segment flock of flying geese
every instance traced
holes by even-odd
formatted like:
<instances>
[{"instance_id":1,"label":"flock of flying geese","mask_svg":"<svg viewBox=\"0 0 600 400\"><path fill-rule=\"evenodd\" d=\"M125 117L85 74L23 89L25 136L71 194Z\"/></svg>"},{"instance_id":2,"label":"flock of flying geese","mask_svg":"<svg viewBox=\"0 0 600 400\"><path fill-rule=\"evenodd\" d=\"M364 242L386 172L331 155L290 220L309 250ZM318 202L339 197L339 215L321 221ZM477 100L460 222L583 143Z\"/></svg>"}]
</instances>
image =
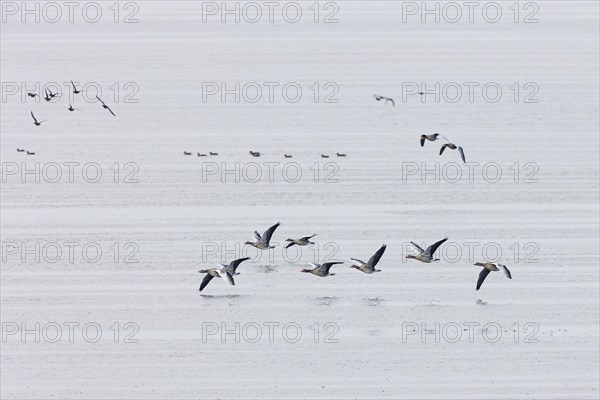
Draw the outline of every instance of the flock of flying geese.
<instances>
[{"instance_id":1,"label":"flock of flying geese","mask_svg":"<svg viewBox=\"0 0 600 400\"><path fill-rule=\"evenodd\" d=\"M199 288L200 293L214 277L220 277L226 282L231 285L236 285L233 276L240 274L236 272L240 264L251 257L246 257L234 260L227 264L218 263L216 268L202 269L197 272L206 274L203 279ZM361 260L356 258L351 258L352 262L351 268L356 269L364 273L370 274L382 271L375 268L386 250L387 245L383 244L371 257L367 262ZM412 241L411 243L417 254L415 255L409 254L404 258L413 259L426 263L440 261L434 255L437 250L448 238L446 237L424 249ZM252 246L260 250L266 250L276 248L270 244L274 231L280 226L279 222L269 228L261 235L255 230L252 241L247 241L243 244ZM473 265L484 267L479 274L476 286L477 292L489 273L493 271L501 271L510 279L512 279L511 273L506 266L498 263L486 262L484 263L478 262ZM340 264L344 263L340 261L335 262L315 263L307 263L314 268L308 269L302 269L300 272L313 274L319 277L332 276L336 274L330 272L331 267ZM291 247L295 245L300 246L305 246L315 244L311 240L316 234L303 237L297 239L286 239L287 244L285 248Z\"/></svg>"},{"instance_id":2,"label":"flock of flying geese","mask_svg":"<svg viewBox=\"0 0 600 400\"><path fill-rule=\"evenodd\" d=\"M446 148L447 149L454 150L458 149L460 155L463 162L466 163L464 152L462 146L457 145L449 141L445 136L438 133L428 134L422 134L420 138L421 147L423 147L426 141L437 141L441 135L446 141L440 149L439 155L442 155ZM374 97L376 101L385 101L384 105L390 102L395 108L395 101L391 98L375 94ZM421 96L425 93L422 92L418 92Z\"/></svg>"},{"instance_id":3,"label":"flock of flying geese","mask_svg":"<svg viewBox=\"0 0 600 400\"><path fill-rule=\"evenodd\" d=\"M46 88L44 92L44 96L43 99L50 103L58 96L58 92L54 94L50 89ZM42 123L48 121L48 119L38 120L32 110L30 113L33 120L33 124L36 126L41 126ZM112 110L103 100L96 95L96 99L101 103L103 109L108 110L112 115L116 117L115 113ZM73 81L71 82L73 89L73 94L79 94L83 92L77 88ZM76 111L82 112L79 108L75 108L70 102L67 110L71 112ZM37 93L32 92L28 92L27 96L31 98L35 98L39 96ZM17 148L17 152L25 152L29 155L33 155L36 153L24 150L26 149L21 149Z\"/></svg>"},{"instance_id":4,"label":"flock of flying geese","mask_svg":"<svg viewBox=\"0 0 600 400\"><path fill-rule=\"evenodd\" d=\"M220 154L216 152L202 153L198 152L197 155L199 157L216 156ZM254 151L250 150L249 153L252 157L259 157L261 156L261 152ZM336 152L336 156L339 157L346 157L347 155L348 154ZM191 156L193 152L185 151L183 152L184 156ZM326 154L321 154L321 158L330 158L330 155ZM286 158L292 158L294 157L290 154L285 153L284 156Z\"/></svg>"}]
</instances>

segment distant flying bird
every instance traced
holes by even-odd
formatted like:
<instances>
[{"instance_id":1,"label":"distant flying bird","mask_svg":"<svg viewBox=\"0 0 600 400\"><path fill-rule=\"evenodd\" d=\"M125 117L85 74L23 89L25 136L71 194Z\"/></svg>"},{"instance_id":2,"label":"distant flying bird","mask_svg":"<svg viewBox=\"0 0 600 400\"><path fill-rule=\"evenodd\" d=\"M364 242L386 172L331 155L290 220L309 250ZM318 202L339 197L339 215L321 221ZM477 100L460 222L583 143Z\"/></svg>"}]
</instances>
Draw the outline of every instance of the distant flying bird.
<instances>
[{"instance_id":1,"label":"distant flying bird","mask_svg":"<svg viewBox=\"0 0 600 400\"><path fill-rule=\"evenodd\" d=\"M330 273L329 272L330 268L334 265L338 264L342 264L342 262L329 262L327 263L320 264L316 263L307 263L312 266L313 266L313 269L302 269L301 272L307 273L311 273L320 277L333 276L336 274Z\"/></svg>"},{"instance_id":2,"label":"distant flying bird","mask_svg":"<svg viewBox=\"0 0 600 400\"><path fill-rule=\"evenodd\" d=\"M341 153L337 153L335 154L339 157L346 157L346 154Z\"/></svg>"},{"instance_id":3,"label":"distant flying bird","mask_svg":"<svg viewBox=\"0 0 600 400\"><path fill-rule=\"evenodd\" d=\"M314 235L304 237L297 239L291 239L289 238L285 241L290 243L285 246L286 249L295 245L302 246L311 245L309 244L314 244L314 242L311 242L310 239L317 235L316 234L312 234Z\"/></svg>"},{"instance_id":4,"label":"distant flying bird","mask_svg":"<svg viewBox=\"0 0 600 400\"><path fill-rule=\"evenodd\" d=\"M191 152L188 152L184 151L184 155L191 155Z\"/></svg>"},{"instance_id":5,"label":"distant flying bird","mask_svg":"<svg viewBox=\"0 0 600 400\"><path fill-rule=\"evenodd\" d=\"M261 153L259 152L249 151L250 154L254 157L260 157Z\"/></svg>"},{"instance_id":6,"label":"distant flying bird","mask_svg":"<svg viewBox=\"0 0 600 400\"><path fill-rule=\"evenodd\" d=\"M69 102L69 106L68 110L70 111L74 111L76 110L81 112L81 110L77 108L72 107L72 106Z\"/></svg>"},{"instance_id":7,"label":"distant flying bird","mask_svg":"<svg viewBox=\"0 0 600 400\"><path fill-rule=\"evenodd\" d=\"M425 94L424 92L418 92L419 96L420 94L421 96Z\"/></svg>"},{"instance_id":8,"label":"distant flying bird","mask_svg":"<svg viewBox=\"0 0 600 400\"><path fill-rule=\"evenodd\" d=\"M352 258L350 259L360 264L356 265L352 265L351 268L354 268L368 274L371 274L375 272L381 272L381 270L375 269L375 267L384 253L386 249L386 244L383 244L380 248L366 263L358 259Z\"/></svg>"},{"instance_id":9,"label":"distant flying bird","mask_svg":"<svg viewBox=\"0 0 600 400\"><path fill-rule=\"evenodd\" d=\"M219 154L215 152L210 152L208 153L212 156L215 156Z\"/></svg>"},{"instance_id":10,"label":"distant flying bird","mask_svg":"<svg viewBox=\"0 0 600 400\"><path fill-rule=\"evenodd\" d=\"M31 115L34 121L34 125L39 126L44 122L48 120L47 119L42 121L37 122L39 121L35 118L35 117L32 111L31 110Z\"/></svg>"},{"instance_id":11,"label":"distant flying bird","mask_svg":"<svg viewBox=\"0 0 600 400\"><path fill-rule=\"evenodd\" d=\"M284 154L284 157L287 158L292 158L292 155Z\"/></svg>"},{"instance_id":12,"label":"distant flying bird","mask_svg":"<svg viewBox=\"0 0 600 400\"><path fill-rule=\"evenodd\" d=\"M426 140L434 142L433 141L439 140L438 139L439 133L436 133L428 135L426 134L422 134L420 138L421 147L423 147L425 143Z\"/></svg>"},{"instance_id":13,"label":"distant flying bird","mask_svg":"<svg viewBox=\"0 0 600 400\"><path fill-rule=\"evenodd\" d=\"M27 96L34 98L37 96L39 96L35 93L30 92L26 94L29 95Z\"/></svg>"},{"instance_id":14,"label":"distant flying bird","mask_svg":"<svg viewBox=\"0 0 600 400\"><path fill-rule=\"evenodd\" d=\"M448 240L447 237L435 243L430 246L425 250L424 250L419 246L415 243L411 241L412 245L419 254L415 256L416 255L408 255L404 258L411 259L415 259L425 263L429 263L433 261L439 261L439 259L434 258L434 254L438 248L441 244Z\"/></svg>"},{"instance_id":15,"label":"distant flying bird","mask_svg":"<svg viewBox=\"0 0 600 400\"><path fill-rule=\"evenodd\" d=\"M102 104L102 106L103 108L108 110L112 115L116 117L116 116L112 110L96 95L96 97Z\"/></svg>"},{"instance_id":16,"label":"distant flying bird","mask_svg":"<svg viewBox=\"0 0 600 400\"><path fill-rule=\"evenodd\" d=\"M78 94L82 92L79 89L78 91L73 81L71 79L71 81L73 88L73 94Z\"/></svg>"},{"instance_id":17,"label":"distant flying bird","mask_svg":"<svg viewBox=\"0 0 600 400\"><path fill-rule=\"evenodd\" d=\"M327 155L321 154L321 157L324 158L329 158L329 155Z\"/></svg>"},{"instance_id":18,"label":"distant flying bird","mask_svg":"<svg viewBox=\"0 0 600 400\"><path fill-rule=\"evenodd\" d=\"M280 224L279 222L269 228L264 232L262 237L256 230L253 235L254 242L246 241L244 244L252 246L262 250L270 249L276 246L270 246L269 242L274 232Z\"/></svg>"},{"instance_id":19,"label":"distant flying bird","mask_svg":"<svg viewBox=\"0 0 600 400\"><path fill-rule=\"evenodd\" d=\"M48 102L49 102L53 99L52 98L49 94L47 88L45 91L45 95L44 99Z\"/></svg>"},{"instance_id":20,"label":"distant flying bird","mask_svg":"<svg viewBox=\"0 0 600 400\"><path fill-rule=\"evenodd\" d=\"M24 152L25 150L26 149L21 149L17 148L17 150L16 148L17 152Z\"/></svg>"},{"instance_id":21,"label":"distant flying bird","mask_svg":"<svg viewBox=\"0 0 600 400\"><path fill-rule=\"evenodd\" d=\"M197 153L197 156L200 157L206 157L207 155L208 154L201 153Z\"/></svg>"},{"instance_id":22,"label":"distant flying bird","mask_svg":"<svg viewBox=\"0 0 600 400\"><path fill-rule=\"evenodd\" d=\"M33 152L27 151L26 154L29 155L35 155L35 152Z\"/></svg>"},{"instance_id":23,"label":"distant flying bird","mask_svg":"<svg viewBox=\"0 0 600 400\"><path fill-rule=\"evenodd\" d=\"M378 95L374 95L374 97L376 100L377 101L385 100L385 104L386 104L390 101L395 108L395 101L391 98L386 97Z\"/></svg>"},{"instance_id":24,"label":"distant flying bird","mask_svg":"<svg viewBox=\"0 0 600 400\"><path fill-rule=\"evenodd\" d=\"M466 163L464 152L462 147L460 146L458 146L453 143L446 143L441 147L439 155L442 155L445 149L448 148L453 150L458 149L459 152L462 160L463 160L464 163Z\"/></svg>"},{"instance_id":25,"label":"distant flying bird","mask_svg":"<svg viewBox=\"0 0 600 400\"><path fill-rule=\"evenodd\" d=\"M202 273L206 273L206 275L203 279L199 288L200 293L214 277L220 277L224 279L227 283L231 285L235 285L234 279L233 279L232 275L223 268L209 268L211 269L200 270L197 272Z\"/></svg>"},{"instance_id":26,"label":"distant flying bird","mask_svg":"<svg viewBox=\"0 0 600 400\"><path fill-rule=\"evenodd\" d=\"M479 290L483 282L486 278L490 272L502 270L505 276L512 280L511 274L506 266L498 263L487 262L485 263L478 262L473 265L484 267L479 274L479 276L476 287L477 292Z\"/></svg>"},{"instance_id":27,"label":"distant flying bird","mask_svg":"<svg viewBox=\"0 0 600 400\"><path fill-rule=\"evenodd\" d=\"M56 97L58 93L52 93L50 89L47 89L47 94L48 94L50 98L52 98Z\"/></svg>"}]
</instances>

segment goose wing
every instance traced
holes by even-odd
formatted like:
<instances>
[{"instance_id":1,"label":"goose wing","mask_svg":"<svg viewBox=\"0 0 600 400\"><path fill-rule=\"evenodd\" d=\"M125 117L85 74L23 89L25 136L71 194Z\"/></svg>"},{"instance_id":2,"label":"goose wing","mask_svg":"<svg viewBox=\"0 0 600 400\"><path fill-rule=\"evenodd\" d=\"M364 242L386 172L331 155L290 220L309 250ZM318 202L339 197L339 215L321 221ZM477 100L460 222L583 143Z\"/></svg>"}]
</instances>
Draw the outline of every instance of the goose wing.
<instances>
[{"instance_id":1,"label":"goose wing","mask_svg":"<svg viewBox=\"0 0 600 400\"><path fill-rule=\"evenodd\" d=\"M499 264L498 263L498 267L501 269L505 276L509 278L510 279L512 279L511 273L505 265Z\"/></svg>"},{"instance_id":2,"label":"goose wing","mask_svg":"<svg viewBox=\"0 0 600 400\"><path fill-rule=\"evenodd\" d=\"M104 104L105 106L105 103L96 95L97 100L101 102L103 106Z\"/></svg>"},{"instance_id":3,"label":"goose wing","mask_svg":"<svg viewBox=\"0 0 600 400\"><path fill-rule=\"evenodd\" d=\"M31 115L33 119L35 122L35 123L39 123L38 122L34 115L32 111L31 110Z\"/></svg>"},{"instance_id":4,"label":"goose wing","mask_svg":"<svg viewBox=\"0 0 600 400\"><path fill-rule=\"evenodd\" d=\"M201 292L208 284L213 278L213 276L207 273L203 279L200 286L199 291Z\"/></svg>"},{"instance_id":5,"label":"goose wing","mask_svg":"<svg viewBox=\"0 0 600 400\"><path fill-rule=\"evenodd\" d=\"M314 235L303 237L299 240L302 241L307 241L311 239L312 237L316 236L316 234L312 234Z\"/></svg>"},{"instance_id":6,"label":"goose wing","mask_svg":"<svg viewBox=\"0 0 600 400\"><path fill-rule=\"evenodd\" d=\"M261 239L261 235L256 231L255 231L252 236L255 241L260 241Z\"/></svg>"},{"instance_id":7,"label":"goose wing","mask_svg":"<svg viewBox=\"0 0 600 400\"><path fill-rule=\"evenodd\" d=\"M322 272L329 273L330 268L334 265L343 263L341 262L330 262L326 263L323 263L319 268Z\"/></svg>"},{"instance_id":8,"label":"goose wing","mask_svg":"<svg viewBox=\"0 0 600 400\"><path fill-rule=\"evenodd\" d=\"M428 247L425 253L430 256L434 256L433 255L439 246L443 243L448 240L448 237L445 238L435 243Z\"/></svg>"},{"instance_id":9,"label":"goose wing","mask_svg":"<svg viewBox=\"0 0 600 400\"><path fill-rule=\"evenodd\" d=\"M244 261L245 261L251 258L249 257L246 257L238 259L232 261L226 268L225 266L225 271L226 271L232 275L234 275L238 266Z\"/></svg>"},{"instance_id":10,"label":"goose wing","mask_svg":"<svg viewBox=\"0 0 600 400\"><path fill-rule=\"evenodd\" d=\"M279 222L278 222L265 231L261 239L261 241L265 244L269 244L271 238L274 232L280 224Z\"/></svg>"},{"instance_id":11,"label":"goose wing","mask_svg":"<svg viewBox=\"0 0 600 400\"><path fill-rule=\"evenodd\" d=\"M482 284L490 272L488 269L484 268L483 268L479 275L476 288L477 292L479 290Z\"/></svg>"},{"instance_id":12,"label":"goose wing","mask_svg":"<svg viewBox=\"0 0 600 400\"><path fill-rule=\"evenodd\" d=\"M350 259L357 262L358 262L360 266L365 265L366 265L368 264L363 261L359 259L353 258Z\"/></svg>"},{"instance_id":13,"label":"goose wing","mask_svg":"<svg viewBox=\"0 0 600 400\"><path fill-rule=\"evenodd\" d=\"M411 244L414 249L421 254L425 253L425 252L420 246L415 243L411 241Z\"/></svg>"},{"instance_id":14,"label":"goose wing","mask_svg":"<svg viewBox=\"0 0 600 400\"><path fill-rule=\"evenodd\" d=\"M231 274L225 270L219 270L217 269L216 271L219 275L222 278L228 283L231 285L235 285L234 279L233 278Z\"/></svg>"},{"instance_id":15,"label":"goose wing","mask_svg":"<svg viewBox=\"0 0 600 400\"><path fill-rule=\"evenodd\" d=\"M319 269L321 266L321 264L310 262L307 264L313 267L313 269Z\"/></svg>"},{"instance_id":16,"label":"goose wing","mask_svg":"<svg viewBox=\"0 0 600 400\"><path fill-rule=\"evenodd\" d=\"M386 249L387 244L383 244L379 250L371 257L367 263L367 267L374 268L377 264L384 253Z\"/></svg>"},{"instance_id":17,"label":"goose wing","mask_svg":"<svg viewBox=\"0 0 600 400\"><path fill-rule=\"evenodd\" d=\"M449 144L444 144L441 148L439 154L440 155L442 155L445 149L448 145Z\"/></svg>"},{"instance_id":18,"label":"goose wing","mask_svg":"<svg viewBox=\"0 0 600 400\"><path fill-rule=\"evenodd\" d=\"M116 116L112 110L107 106L108 111L114 116L116 117Z\"/></svg>"},{"instance_id":19,"label":"goose wing","mask_svg":"<svg viewBox=\"0 0 600 400\"><path fill-rule=\"evenodd\" d=\"M464 152L462 147L460 145L458 148L461 158L462 159L465 164L466 162Z\"/></svg>"},{"instance_id":20,"label":"goose wing","mask_svg":"<svg viewBox=\"0 0 600 400\"><path fill-rule=\"evenodd\" d=\"M420 140L421 147L423 147L426 139L426 136L425 135L421 135Z\"/></svg>"}]
</instances>

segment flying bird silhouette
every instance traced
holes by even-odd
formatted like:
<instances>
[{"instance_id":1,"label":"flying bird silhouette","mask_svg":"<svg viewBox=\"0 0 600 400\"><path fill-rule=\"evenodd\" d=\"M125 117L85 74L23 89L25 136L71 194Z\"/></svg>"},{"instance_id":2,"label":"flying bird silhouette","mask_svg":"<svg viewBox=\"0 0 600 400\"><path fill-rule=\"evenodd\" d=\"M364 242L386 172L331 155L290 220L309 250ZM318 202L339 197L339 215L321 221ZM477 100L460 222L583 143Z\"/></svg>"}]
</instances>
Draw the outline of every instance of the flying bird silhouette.
<instances>
[{"instance_id":1,"label":"flying bird silhouette","mask_svg":"<svg viewBox=\"0 0 600 400\"><path fill-rule=\"evenodd\" d=\"M38 121L35 117L32 111L31 110L31 115L34 121L34 125L39 126L44 122L48 120L47 119L45 120L39 121L38 123Z\"/></svg>"},{"instance_id":2,"label":"flying bird silhouette","mask_svg":"<svg viewBox=\"0 0 600 400\"><path fill-rule=\"evenodd\" d=\"M71 79L71 81L73 88L73 94L78 94L82 92L79 89L78 91L73 81Z\"/></svg>"},{"instance_id":3,"label":"flying bird silhouette","mask_svg":"<svg viewBox=\"0 0 600 400\"><path fill-rule=\"evenodd\" d=\"M96 95L96 97L102 104L102 106L103 108L108 110L112 115L116 117L116 116L112 110Z\"/></svg>"}]
</instances>

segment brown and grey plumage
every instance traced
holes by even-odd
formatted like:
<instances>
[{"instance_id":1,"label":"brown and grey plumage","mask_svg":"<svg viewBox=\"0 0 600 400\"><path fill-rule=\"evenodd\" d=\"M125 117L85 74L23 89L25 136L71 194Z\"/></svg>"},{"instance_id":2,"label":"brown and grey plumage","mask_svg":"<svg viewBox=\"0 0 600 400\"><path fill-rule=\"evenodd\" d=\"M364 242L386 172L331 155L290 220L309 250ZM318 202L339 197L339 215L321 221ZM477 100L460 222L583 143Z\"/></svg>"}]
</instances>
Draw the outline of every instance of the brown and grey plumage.
<instances>
[{"instance_id":1,"label":"brown and grey plumage","mask_svg":"<svg viewBox=\"0 0 600 400\"><path fill-rule=\"evenodd\" d=\"M276 246L270 246L269 242L274 232L280 224L279 222L265 231L262 236L261 236L256 230L253 235L254 242L247 241L243 244L254 246L253 247L263 250L274 248Z\"/></svg>"},{"instance_id":2,"label":"brown and grey plumage","mask_svg":"<svg viewBox=\"0 0 600 400\"><path fill-rule=\"evenodd\" d=\"M338 264L342 264L342 262L330 262L321 264L315 263L309 263L309 265L313 266L313 269L302 269L301 272L307 273L311 273L319 277L334 276L335 274L329 272L330 268L334 265Z\"/></svg>"},{"instance_id":3,"label":"brown and grey plumage","mask_svg":"<svg viewBox=\"0 0 600 400\"><path fill-rule=\"evenodd\" d=\"M309 240L315 236L316 236L316 234L312 234L314 235L304 237L297 239L291 239L289 238L285 240L289 243L284 247L287 248L294 246L294 245L303 246L313 244L315 243Z\"/></svg>"},{"instance_id":4,"label":"brown and grey plumage","mask_svg":"<svg viewBox=\"0 0 600 400\"><path fill-rule=\"evenodd\" d=\"M422 134L420 138L420 142L422 148L423 147L426 140L434 142L433 141L439 140L438 139L439 133L436 133L428 135L426 134Z\"/></svg>"},{"instance_id":5,"label":"brown and grey plumage","mask_svg":"<svg viewBox=\"0 0 600 400\"><path fill-rule=\"evenodd\" d=\"M214 277L220 277L224 279L228 283L231 285L235 285L234 279L230 273L223 268L209 268L211 269L200 270L197 272L202 273L206 273L206 275L203 279L200 286L199 291L202 291Z\"/></svg>"},{"instance_id":6,"label":"brown and grey plumage","mask_svg":"<svg viewBox=\"0 0 600 400\"><path fill-rule=\"evenodd\" d=\"M377 100L375 101L380 101L385 100L385 104L388 104L386 103L391 102L394 108L395 106L395 102L392 98L384 97L386 96L376 95L375 93L374 98Z\"/></svg>"},{"instance_id":7,"label":"brown and grey plumage","mask_svg":"<svg viewBox=\"0 0 600 400\"><path fill-rule=\"evenodd\" d=\"M445 149L448 148L452 150L454 150L458 149L459 152L462 160L463 160L464 163L466 163L466 161L463 148L460 146L455 145L457 144L451 143L447 143L443 145L440 150L439 155L442 155Z\"/></svg>"},{"instance_id":8,"label":"brown and grey plumage","mask_svg":"<svg viewBox=\"0 0 600 400\"><path fill-rule=\"evenodd\" d=\"M240 274L235 271L242 262L247 260L251 258L249 257L245 257L243 258L237 259L230 262L228 265L219 263L219 264L225 271L230 273L233 276L238 275Z\"/></svg>"},{"instance_id":9,"label":"brown and grey plumage","mask_svg":"<svg viewBox=\"0 0 600 400\"><path fill-rule=\"evenodd\" d=\"M512 279L511 273L506 266L498 263L487 262L485 263L478 262L473 265L484 267L481 271L477 283L476 288L477 292L486 278L490 272L502 270L503 273L510 279Z\"/></svg>"},{"instance_id":10,"label":"brown and grey plumage","mask_svg":"<svg viewBox=\"0 0 600 400\"><path fill-rule=\"evenodd\" d=\"M422 262L429 263L433 261L439 261L439 259L434 258L434 254L440 245L449 239L447 237L431 245L425 250L424 250L419 246L416 243L412 242L411 243L414 248L420 254L416 255L408 255L404 258L410 259L414 259L418 260Z\"/></svg>"},{"instance_id":11,"label":"brown and grey plumage","mask_svg":"<svg viewBox=\"0 0 600 400\"><path fill-rule=\"evenodd\" d=\"M366 263L358 259L352 258L350 259L360 264L356 265L352 265L351 268L354 268L368 274L371 274L375 272L382 272L378 269L375 269L375 267L384 253L386 249L386 244L383 244L380 248Z\"/></svg>"}]
</instances>

